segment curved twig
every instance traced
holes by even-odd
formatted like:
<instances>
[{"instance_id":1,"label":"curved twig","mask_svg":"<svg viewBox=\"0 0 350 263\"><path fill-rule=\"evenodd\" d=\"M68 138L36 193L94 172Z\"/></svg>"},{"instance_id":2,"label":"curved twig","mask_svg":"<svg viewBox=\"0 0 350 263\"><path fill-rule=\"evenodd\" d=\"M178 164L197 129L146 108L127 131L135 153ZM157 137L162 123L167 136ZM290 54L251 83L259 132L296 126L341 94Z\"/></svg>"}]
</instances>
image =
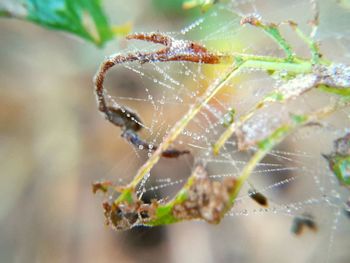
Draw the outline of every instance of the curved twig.
<instances>
[{"instance_id":1,"label":"curved twig","mask_svg":"<svg viewBox=\"0 0 350 263\"><path fill-rule=\"evenodd\" d=\"M219 56L212 53L208 52L206 48L199 44L191 41L180 40L176 40L166 34L154 33L149 34L136 34L127 36L127 39L132 39L141 40L163 45L166 47L155 52L129 54L125 55L117 54L107 58L101 65L94 78L95 92L99 110L109 122L123 129L122 137L135 146L154 151L159 147L151 146L137 135L137 132L142 129L142 121L136 113L127 107L118 105L108 106L106 96L107 94L104 88L104 80L109 69L116 65L136 61L142 63L157 62L180 61L209 64L218 64L220 60ZM172 158L176 158L181 155L190 153L187 150L181 151L174 149L167 149L162 152L162 157Z\"/></svg>"}]
</instances>

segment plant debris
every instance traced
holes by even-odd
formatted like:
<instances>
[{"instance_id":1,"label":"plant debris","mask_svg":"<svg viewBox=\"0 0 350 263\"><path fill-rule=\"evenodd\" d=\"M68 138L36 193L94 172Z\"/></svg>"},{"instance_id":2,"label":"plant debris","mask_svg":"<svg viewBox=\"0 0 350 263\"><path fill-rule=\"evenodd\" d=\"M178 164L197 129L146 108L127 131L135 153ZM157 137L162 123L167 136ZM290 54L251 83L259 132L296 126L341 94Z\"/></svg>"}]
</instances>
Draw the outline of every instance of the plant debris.
<instances>
[{"instance_id":1,"label":"plant debris","mask_svg":"<svg viewBox=\"0 0 350 263\"><path fill-rule=\"evenodd\" d=\"M315 232L316 230L317 232L317 226L315 221L312 215L308 214L303 214L305 215L297 216L295 217L292 224L291 232L295 234L296 235L301 235L304 231L305 227L306 228Z\"/></svg>"},{"instance_id":2,"label":"plant debris","mask_svg":"<svg viewBox=\"0 0 350 263\"><path fill-rule=\"evenodd\" d=\"M202 165L197 165L192 175L193 179L190 186L187 190L186 194L187 198L182 202L174 206L173 213L175 217L182 220L203 219L209 223L215 224L219 223L223 215L230 206L230 194L234 189L236 180L233 178L227 178L221 182L210 180L206 171Z\"/></svg>"}]
</instances>

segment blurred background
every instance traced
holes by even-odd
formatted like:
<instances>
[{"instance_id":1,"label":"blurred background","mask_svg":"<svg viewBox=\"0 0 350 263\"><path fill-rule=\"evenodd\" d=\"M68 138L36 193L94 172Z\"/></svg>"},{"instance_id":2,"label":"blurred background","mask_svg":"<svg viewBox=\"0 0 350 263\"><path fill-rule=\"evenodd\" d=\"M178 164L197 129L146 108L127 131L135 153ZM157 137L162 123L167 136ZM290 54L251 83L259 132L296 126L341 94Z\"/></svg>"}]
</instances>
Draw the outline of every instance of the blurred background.
<instances>
[{"instance_id":1,"label":"blurred background","mask_svg":"<svg viewBox=\"0 0 350 263\"><path fill-rule=\"evenodd\" d=\"M314 134L312 130L301 133L281 146L281 151L300 153L291 157L294 166L301 164L302 169L291 169L286 172L272 172L278 177L271 181L268 176L256 180L268 186L303 173L302 177L281 187L271 187L272 202L278 203L279 211L264 211L248 198L243 198L236 209L215 227L204 222L186 222L164 227L146 228L139 227L125 232L116 232L105 226L101 204L104 196L92 194L91 183L105 179L124 184L130 181L137 170L145 161L147 156L133 148L120 138L120 131L103 119L97 111L92 79L104 57L131 47L121 38L111 41L102 49L66 33L45 29L29 22L1 18L0 23L0 168L0 262L237 262L328 262L349 262L350 221L343 212L341 202L336 201L327 207L322 205L323 194L330 189L340 194L343 201L349 194L327 177L327 166L320 156L320 152L329 152L332 148L332 140L342 135L349 125L349 110L331 120L327 130ZM253 28L246 33L238 29L239 19L229 20L234 10L243 13L259 12L265 20L276 21L292 19L301 23L302 28L307 29L307 21L313 16L310 1L241 1L226 2L218 13L219 20L211 19L204 29L199 25L186 37L204 41L209 47L224 50L256 51L261 54L274 54L276 48L262 35L257 36ZM182 0L139 0L119 1L105 0L103 6L113 24L131 23L133 32L165 31L180 35L180 30L198 20L202 16L201 9L182 10ZM335 62L349 63L349 6L347 1L321 1L321 26L317 36L322 42L322 52ZM167 189L158 188L147 198L172 196L181 186L180 182L188 176L192 168L193 157L188 156L175 160L163 160L154 169L149 187L166 183ZM150 94L144 91L152 86L152 81L124 68L109 74L108 85L110 92L122 102L124 98L144 98ZM293 217L307 209L316 216L319 231L296 236L290 232ZM175 122L190 102L189 98L182 103L166 104L160 119L168 123L156 124L162 134ZM129 100L127 104L140 112L145 123L154 123L158 111L148 102ZM189 85L188 89L196 90L194 78L184 73L177 76L177 80ZM159 85L150 91L152 96L160 98L172 93ZM268 85L267 77L256 74L248 85ZM221 174L227 172L228 168L215 163L210 169ZM296 41L295 46L300 54L307 54L307 49ZM205 69L208 75L215 77L220 70ZM233 39L224 38L228 33L238 31ZM183 143L189 147L194 139L186 138ZM219 98L228 103L227 92ZM310 195L317 200L309 204L300 202L311 200ZM200 86L204 89L209 80L203 80ZM314 100L322 99L316 94ZM210 30L217 33L212 37ZM315 174L321 177L317 182ZM278 159L282 166L285 161ZM292 33L286 30L287 37ZM160 142L159 136L154 140Z\"/></svg>"}]
</instances>

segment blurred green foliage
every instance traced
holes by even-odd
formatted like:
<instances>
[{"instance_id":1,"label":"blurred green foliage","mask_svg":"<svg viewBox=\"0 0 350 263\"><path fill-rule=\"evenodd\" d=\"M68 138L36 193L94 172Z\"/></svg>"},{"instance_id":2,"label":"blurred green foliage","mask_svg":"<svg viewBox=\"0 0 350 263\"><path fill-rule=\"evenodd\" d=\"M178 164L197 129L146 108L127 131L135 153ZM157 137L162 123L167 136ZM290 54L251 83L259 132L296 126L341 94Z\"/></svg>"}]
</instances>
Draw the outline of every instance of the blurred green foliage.
<instances>
[{"instance_id":1,"label":"blurred green foliage","mask_svg":"<svg viewBox=\"0 0 350 263\"><path fill-rule=\"evenodd\" d=\"M0 16L5 17L12 17L30 21L50 29L65 31L71 33L91 42L100 47L117 35L125 35L129 33L131 29L130 22L120 26L112 26L109 21L102 7L102 0L14 0L0 4ZM197 1L193 2L186 0L152 0L152 4L156 11L170 17L185 18L193 19L201 15L204 10L203 7L207 10L212 6L215 1Z\"/></svg>"},{"instance_id":2,"label":"blurred green foliage","mask_svg":"<svg viewBox=\"0 0 350 263\"><path fill-rule=\"evenodd\" d=\"M31 21L45 27L56 30L60 30L69 32L92 42L98 46L103 46L106 42L110 40L115 36L115 32L119 32L124 31L111 26L106 16L101 4L102 0L25 0L16 4L19 8L24 8L27 12L25 16L16 12L16 10L6 10L6 8L0 9L0 15L3 16L19 18Z\"/></svg>"},{"instance_id":3,"label":"blurred green foliage","mask_svg":"<svg viewBox=\"0 0 350 263\"><path fill-rule=\"evenodd\" d=\"M54 29L64 30L75 34L88 40L93 42L98 45L102 45L107 41L113 38L113 32L103 11L100 0L27 0L28 15L27 19L42 25Z\"/></svg>"},{"instance_id":4,"label":"blurred green foliage","mask_svg":"<svg viewBox=\"0 0 350 263\"><path fill-rule=\"evenodd\" d=\"M183 8L186 9L190 9L196 7L200 7L203 12L205 12L215 4L219 0L185 0L183 4Z\"/></svg>"},{"instance_id":5,"label":"blurred green foliage","mask_svg":"<svg viewBox=\"0 0 350 263\"><path fill-rule=\"evenodd\" d=\"M192 17L200 14L200 10L196 8L197 9L185 10L183 7L184 3L188 1L186 0L152 0L152 3L154 7L157 11L162 13L168 16L177 17Z\"/></svg>"}]
</instances>

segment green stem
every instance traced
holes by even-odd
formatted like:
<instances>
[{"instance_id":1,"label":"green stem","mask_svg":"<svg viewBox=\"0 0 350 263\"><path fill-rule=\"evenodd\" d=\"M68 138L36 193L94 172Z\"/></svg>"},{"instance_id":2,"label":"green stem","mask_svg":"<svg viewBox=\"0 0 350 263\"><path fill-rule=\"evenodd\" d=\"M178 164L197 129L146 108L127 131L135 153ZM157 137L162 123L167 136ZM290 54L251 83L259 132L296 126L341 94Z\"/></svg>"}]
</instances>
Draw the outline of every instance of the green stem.
<instances>
[{"instance_id":1,"label":"green stem","mask_svg":"<svg viewBox=\"0 0 350 263\"><path fill-rule=\"evenodd\" d=\"M311 62L314 64L316 64L320 62L321 54L319 50L319 48L316 42L312 40L309 36L305 35L303 31L297 26L297 24L291 21L289 21L289 24L291 27L296 33L308 46L310 50L311 54Z\"/></svg>"},{"instance_id":2,"label":"green stem","mask_svg":"<svg viewBox=\"0 0 350 263\"><path fill-rule=\"evenodd\" d=\"M245 63L242 64L241 68L252 68L266 70L280 71L283 69L289 72L294 73L301 73L305 74L311 72L312 68L312 64L308 62L304 61L296 62L286 62L280 61L276 62L272 61L262 61L256 58L249 57L247 58L242 58L242 60L246 59ZM240 126L246 121L252 117L256 110L260 109L266 106L268 102L280 100L284 100L278 97L272 98L270 95L263 100L257 103L248 113L241 117L239 121L231 124L220 137L213 147L213 151L216 156L225 143L232 135L239 126Z\"/></svg>"},{"instance_id":3,"label":"green stem","mask_svg":"<svg viewBox=\"0 0 350 263\"><path fill-rule=\"evenodd\" d=\"M162 152L166 150L175 140L178 136L184 129L187 125L201 109L205 105L206 105L211 98L225 85L226 85L233 76L238 73L241 64L239 63L228 70L228 72L219 79L214 82L207 90L201 99L199 99L197 103L193 105L181 120L176 123L169 133L164 139L157 149L144 165L139 169L136 175L132 181L127 187L127 189L135 189L136 187L141 181L146 174L149 173L153 166L157 163L161 156ZM123 200L123 195L120 195L115 201L116 205Z\"/></svg>"},{"instance_id":4,"label":"green stem","mask_svg":"<svg viewBox=\"0 0 350 263\"><path fill-rule=\"evenodd\" d=\"M244 168L238 180L234 191L230 197L232 206L241 189L244 184L249 178L251 174L257 165L272 149L286 138L290 134L296 130L296 129L309 123L317 121L327 116L337 110L337 109L345 107L349 105L349 100L345 100L344 102L326 107L320 110L309 115L292 115L291 118L292 119L290 124L283 124L273 132L265 139L257 143L258 147L257 151L249 161Z\"/></svg>"},{"instance_id":5,"label":"green stem","mask_svg":"<svg viewBox=\"0 0 350 263\"><path fill-rule=\"evenodd\" d=\"M306 61L300 60L296 62L287 62L283 59L270 57L253 56L245 55L236 55L234 58L236 62L231 69L219 79L214 82L207 90L201 99L199 99L197 103L193 105L181 120L176 123L167 136L148 160L139 170L134 178L127 187L129 189L135 189L144 177L144 176L148 174L152 168L159 160L163 151L165 151L175 140L178 136L201 109L205 105L209 102L222 87L227 84L229 80L243 68L251 68L267 70L285 70L297 73L307 73L311 71L312 65ZM114 201L116 204L124 200L122 195Z\"/></svg>"},{"instance_id":6,"label":"green stem","mask_svg":"<svg viewBox=\"0 0 350 263\"><path fill-rule=\"evenodd\" d=\"M309 62L298 62L300 63L286 62L265 61L257 60L250 59L245 61L245 63L241 66L244 68L251 68L264 70L281 71L283 70L292 73L307 73L311 72L312 68L312 64Z\"/></svg>"},{"instance_id":7,"label":"green stem","mask_svg":"<svg viewBox=\"0 0 350 263\"><path fill-rule=\"evenodd\" d=\"M280 32L277 25L273 23L265 23L258 18L254 16L247 16L241 20L241 24L245 24L248 23L252 25L260 28L270 37L283 49L287 57L288 62L289 61L293 61L295 57L295 55L292 48L283 37Z\"/></svg>"},{"instance_id":8,"label":"green stem","mask_svg":"<svg viewBox=\"0 0 350 263\"><path fill-rule=\"evenodd\" d=\"M298 128L307 124L308 123L316 121L327 116L340 107L346 106L348 102L341 105L335 105L327 107L309 115L292 115L290 123L282 125L271 133L267 138L258 142L258 149L246 165L237 180L235 186L234 191L230 194L229 203L225 211L230 210L243 186L248 180L253 171L260 161L277 145ZM175 197L169 202L157 207L155 217L150 221L144 222L144 225L151 226L170 224L178 222L183 219L173 216L173 209L176 204L180 204L187 200L188 196L188 192L194 181L196 175L192 173L187 182ZM222 214L223 217L225 213Z\"/></svg>"},{"instance_id":9,"label":"green stem","mask_svg":"<svg viewBox=\"0 0 350 263\"><path fill-rule=\"evenodd\" d=\"M286 54L288 60L291 61L292 61L295 55L292 49L292 48L282 36L279 31L277 26L273 24L267 25L260 23L261 24L257 26L259 26L283 49Z\"/></svg>"},{"instance_id":10,"label":"green stem","mask_svg":"<svg viewBox=\"0 0 350 263\"><path fill-rule=\"evenodd\" d=\"M268 152L267 150L263 149L259 149L252 157L244 168L242 172L237 181L237 183L234 191L230 197L230 202L233 206L233 204L241 189L244 184L248 179L255 168L260 161L265 157Z\"/></svg>"},{"instance_id":11,"label":"green stem","mask_svg":"<svg viewBox=\"0 0 350 263\"><path fill-rule=\"evenodd\" d=\"M176 123L167 136L159 146L158 148L145 164L143 165L130 185L131 187L135 187L142 179L151 169L159 159L162 152L166 150L175 140L178 136L201 109L205 105L207 104L210 99L214 97L214 96L234 75L238 73L239 66L235 65L222 77L218 80L213 83L207 90L202 98L198 100L198 102L192 106L182 119Z\"/></svg>"}]
</instances>

